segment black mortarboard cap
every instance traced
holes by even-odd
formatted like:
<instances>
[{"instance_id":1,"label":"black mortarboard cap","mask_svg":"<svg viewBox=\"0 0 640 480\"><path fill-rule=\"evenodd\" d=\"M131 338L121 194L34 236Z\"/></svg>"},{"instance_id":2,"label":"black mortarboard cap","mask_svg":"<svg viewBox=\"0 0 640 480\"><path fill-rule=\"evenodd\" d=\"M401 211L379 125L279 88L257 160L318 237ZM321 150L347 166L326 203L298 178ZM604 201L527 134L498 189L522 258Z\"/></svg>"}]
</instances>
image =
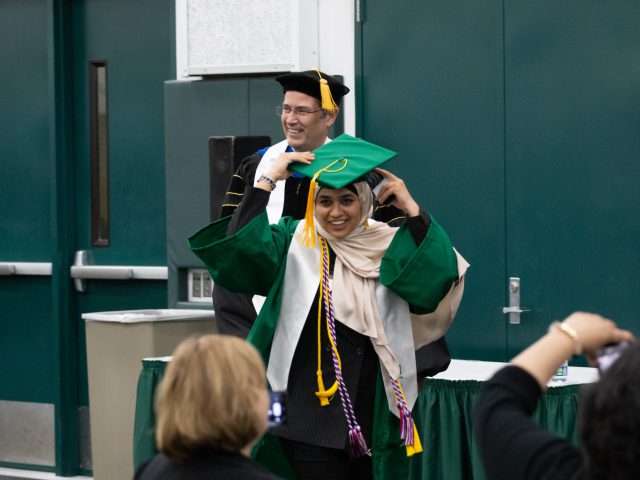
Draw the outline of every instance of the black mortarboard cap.
<instances>
[{"instance_id":1,"label":"black mortarboard cap","mask_svg":"<svg viewBox=\"0 0 640 480\"><path fill-rule=\"evenodd\" d=\"M283 92L292 91L298 91L316 98L321 101L323 109L333 111L339 102L341 98L349 92L349 88L333 77L322 72L316 69L306 71L287 73L275 78L283 86Z\"/></svg>"}]
</instances>

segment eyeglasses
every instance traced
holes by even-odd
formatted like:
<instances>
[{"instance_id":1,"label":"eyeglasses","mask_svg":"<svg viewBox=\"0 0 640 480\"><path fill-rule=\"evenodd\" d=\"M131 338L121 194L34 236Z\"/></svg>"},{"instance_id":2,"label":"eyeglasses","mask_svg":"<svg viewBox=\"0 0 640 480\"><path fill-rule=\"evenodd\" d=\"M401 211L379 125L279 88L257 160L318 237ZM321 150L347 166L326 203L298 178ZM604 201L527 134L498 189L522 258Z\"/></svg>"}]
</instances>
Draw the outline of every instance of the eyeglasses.
<instances>
[{"instance_id":1,"label":"eyeglasses","mask_svg":"<svg viewBox=\"0 0 640 480\"><path fill-rule=\"evenodd\" d=\"M305 117L313 113L321 112L324 109L313 110L309 110L305 108L292 108L287 105L278 105L276 108L276 114L280 117L283 115L288 115L293 114L299 117Z\"/></svg>"}]
</instances>

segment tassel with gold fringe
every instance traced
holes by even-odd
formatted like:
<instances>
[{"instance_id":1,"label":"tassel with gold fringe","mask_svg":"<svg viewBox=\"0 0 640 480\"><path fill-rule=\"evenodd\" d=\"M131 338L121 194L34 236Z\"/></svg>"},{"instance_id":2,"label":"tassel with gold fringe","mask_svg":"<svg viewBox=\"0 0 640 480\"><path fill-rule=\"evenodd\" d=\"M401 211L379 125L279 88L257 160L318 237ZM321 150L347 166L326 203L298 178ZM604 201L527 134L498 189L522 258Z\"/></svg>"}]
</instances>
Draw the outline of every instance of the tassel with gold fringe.
<instances>
[{"instance_id":1,"label":"tassel with gold fringe","mask_svg":"<svg viewBox=\"0 0 640 480\"><path fill-rule=\"evenodd\" d=\"M301 243L304 247L311 248L315 248L315 242L316 236L314 220L314 211L315 191L317 184L316 180L320 172L316 172L312 178L309 189L306 210L304 220L305 224L302 231Z\"/></svg>"},{"instance_id":2,"label":"tassel with gold fringe","mask_svg":"<svg viewBox=\"0 0 640 480\"><path fill-rule=\"evenodd\" d=\"M337 109L337 105L333 99L330 87L326 79L323 78L318 68L312 69L317 72L319 77L321 100L321 106L323 110L332 111L332 112Z\"/></svg>"}]
</instances>

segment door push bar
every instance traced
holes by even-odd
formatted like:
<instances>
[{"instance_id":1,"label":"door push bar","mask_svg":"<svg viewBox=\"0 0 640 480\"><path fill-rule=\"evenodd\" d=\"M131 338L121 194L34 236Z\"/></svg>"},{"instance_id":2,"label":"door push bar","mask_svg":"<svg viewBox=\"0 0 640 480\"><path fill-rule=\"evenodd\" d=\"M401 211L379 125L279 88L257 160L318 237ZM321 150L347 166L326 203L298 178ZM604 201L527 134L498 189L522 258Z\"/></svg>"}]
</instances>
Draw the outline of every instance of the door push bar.
<instances>
[{"instance_id":1,"label":"door push bar","mask_svg":"<svg viewBox=\"0 0 640 480\"><path fill-rule=\"evenodd\" d=\"M52 264L45 262L0 262L0 276L26 275L49 276L52 274Z\"/></svg>"},{"instance_id":2,"label":"door push bar","mask_svg":"<svg viewBox=\"0 0 640 480\"><path fill-rule=\"evenodd\" d=\"M112 266L90 265L88 259L88 252L85 250L75 251L74 263L70 270L71 278L73 278L76 291L82 293L86 291L86 280L90 279L111 280L168 280L168 268L155 266Z\"/></svg>"},{"instance_id":3,"label":"door push bar","mask_svg":"<svg viewBox=\"0 0 640 480\"><path fill-rule=\"evenodd\" d=\"M502 307L502 312L509 315L509 324L517 325L520 324L520 317L521 313L531 311L528 309L522 309L520 305L520 294L521 286L519 277L510 277L508 286L509 292L509 307Z\"/></svg>"}]
</instances>

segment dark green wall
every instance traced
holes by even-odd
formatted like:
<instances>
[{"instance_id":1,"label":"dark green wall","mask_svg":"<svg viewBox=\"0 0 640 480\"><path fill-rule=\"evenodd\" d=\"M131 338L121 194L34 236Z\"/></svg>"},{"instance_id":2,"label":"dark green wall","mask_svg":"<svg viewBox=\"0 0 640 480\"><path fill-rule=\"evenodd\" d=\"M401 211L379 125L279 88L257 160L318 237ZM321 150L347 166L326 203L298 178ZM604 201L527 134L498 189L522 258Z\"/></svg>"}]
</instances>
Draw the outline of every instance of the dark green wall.
<instances>
[{"instance_id":1,"label":"dark green wall","mask_svg":"<svg viewBox=\"0 0 640 480\"><path fill-rule=\"evenodd\" d=\"M501 2L434 1L413 0L405 3L402 9L395 3L382 0L368 0L365 4L365 20L361 28L362 121L359 129L364 138L397 151L399 155L385 167L402 177L420 204L429 210L449 234L455 246L471 264L466 280L464 298L456 320L447 336L453 355L459 358L504 359L506 332L501 307L504 300L505 270L503 116L502 84L503 80Z\"/></svg>"},{"instance_id":2,"label":"dark green wall","mask_svg":"<svg viewBox=\"0 0 640 480\"><path fill-rule=\"evenodd\" d=\"M210 212L208 137L223 136L263 135L270 136L274 142L282 139L283 135L279 119L276 115L274 107L283 101L281 89L272 76L248 78L220 78L195 81L174 81L165 83L166 194L167 198L167 253L170 272L169 285L169 306L186 300L185 277L183 269L202 266L198 259L186 248L186 238L209 222Z\"/></svg>"},{"instance_id":3,"label":"dark green wall","mask_svg":"<svg viewBox=\"0 0 640 480\"><path fill-rule=\"evenodd\" d=\"M447 337L454 357L506 360L544 332L550 322L578 309L598 311L637 331L640 300L636 293L635 265L640 264L640 224L635 220L640 213L640 194L634 183L640 176L640 103L638 89L640 46L640 3L627 1L566 1L486 0L481 2L422 0L404 1L403 8L384 0L366 0L363 25L359 28L361 94L360 135L400 152L389 168L403 176L421 204L427 206L449 233L455 245L471 264L461 309ZM522 315L520 325L511 325L502 311L508 300L506 289L509 276L522 277L521 305L531 310Z\"/></svg>"},{"instance_id":4,"label":"dark green wall","mask_svg":"<svg viewBox=\"0 0 640 480\"><path fill-rule=\"evenodd\" d=\"M640 57L640 3L625 1L602 2L597 0L556 2L544 0L538 2L512 1L505 3L505 129L508 268L523 277L523 304L532 309L520 326L509 326L509 354L514 354L544 332L551 320L563 318L574 309L600 312L636 332L640 332L640 298L637 294L635 266L640 263L640 192L636 186L640 174L640 66L636 60Z\"/></svg>"},{"instance_id":5,"label":"dark green wall","mask_svg":"<svg viewBox=\"0 0 640 480\"><path fill-rule=\"evenodd\" d=\"M73 89L74 101L73 130L77 236L75 250L88 250L93 263L101 265L141 265L166 266L164 162L164 81L175 77L174 34L174 1L138 0L134 2L116 2L97 0L85 0L73 3L72 13L73 51ZM105 60L107 70L110 243L108 247L93 247L91 241L91 174L89 128L89 64L90 60ZM166 283L161 281L141 282L107 282L89 281L87 293L76 295L78 313L166 307ZM81 320L78 324L79 353L79 404L89 405L85 353L84 325Z\"/></svg>"},{"instance_id":6,"label":"dark green wall","mask_svg":"<svg viewBox=\"0 0 640 480\"><path fill-rule=\"evenodd\" d=\"M0 73L0 194L0 208L2 215L0 226L0 260L45 261L50 256L50 186L48 109L49 105L46 8L46 1L33 1L8 0L0 2Z\"/></svg>"},{"instance_id":7,"label":"dark green wall","mask_svg":"<svg viewBox=\"0 0 640 480\"><path fill-rule=\"evenodd\" d=\"M88 79L88 61L93 60L107 61L109 121L109 148L111 235L111 246L93 251L95 262L101 264L166 265L165 229L164 152L163 133L164 129L163 82L175 77L174 38L174 1L138 0L131 2L90 1L74 2L73 17L74 41L74 122L78 217L78 248L91 248L89 204L90 190ZM144 232L144 244L140 244L140 232Z\"/></svg>"},{"instance_id":8,"label":"dark green wall","mask_svg":"<svg viewBox=\"0 0 640 480\"><path fill-rule=\"evenodd\" d=\"M51 427L55 427L55 472L66 475L78 473L80 447L78 407L87 404L84 327L82 312L138 308L161 308L166 306L166 282L88 282L88 293L76 294L69 273L74 251L89 247L90 172L89 165L87 63L90 58L108 61L109 138L112 245L93 254L94 262L105 265L166 265L163 126L163 82L175 77L174 0L138 0L134 2L95 0L70 1L0 1L0 237L0 262L51 262L52 276L0 276L0 363L0 400L47 403L55 406ZM27 440L3 438L0 431L0 442Z\"/></svg>"},{"instance_id":9,"label":"dark green wall","mask_svg":"<svg viewBox=\"0 0 640 480\"><path fill-rule=\"evenodd\" d=\"M52 253L50 216L51 172L49 153L49 98L46 1L31 1L9 0L0 2L0 152L0 209L2 216L0 223L0 261L49 262ZM0 277L0 304L4 305L0 313L0 364L5 365L0 371L0 399L50 403L54 401L55 383L53 358L56 347L51 341L55 329L51 319L51 283L48 277L22 278Z\"/></svg>"}]
</instances>

